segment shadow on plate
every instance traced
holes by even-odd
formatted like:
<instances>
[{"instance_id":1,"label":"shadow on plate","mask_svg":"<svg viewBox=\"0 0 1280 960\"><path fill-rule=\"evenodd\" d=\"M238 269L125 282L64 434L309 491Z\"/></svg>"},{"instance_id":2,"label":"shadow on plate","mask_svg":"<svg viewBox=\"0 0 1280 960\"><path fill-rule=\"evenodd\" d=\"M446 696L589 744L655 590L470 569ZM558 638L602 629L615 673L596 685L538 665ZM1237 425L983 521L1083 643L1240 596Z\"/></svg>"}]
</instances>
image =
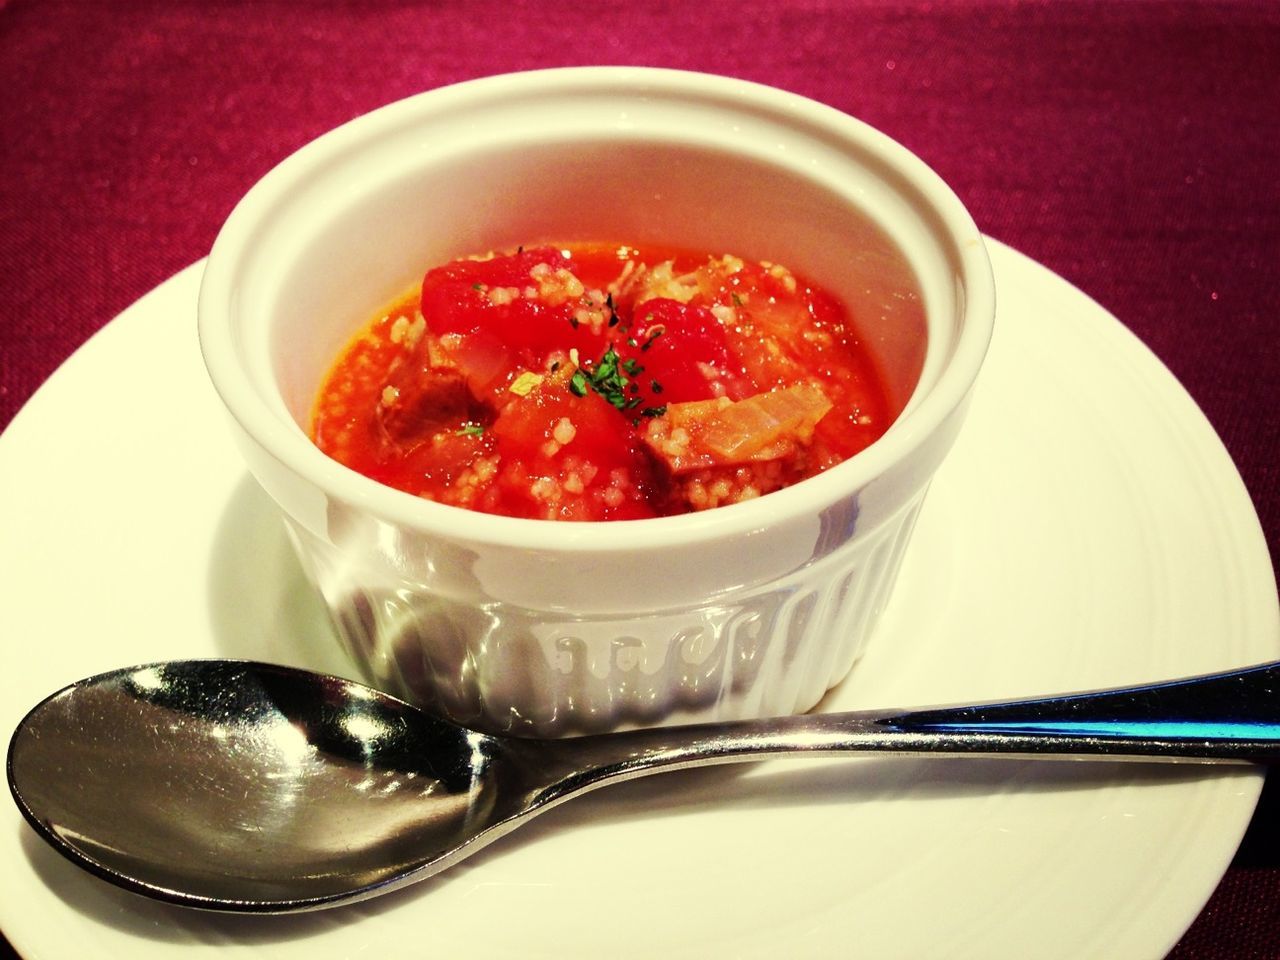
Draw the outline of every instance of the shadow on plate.
<instances>
[{"instance_id":1,"label":"shadow on plate","mask_svg":"<svg viewBox=\"0 0 1280 960\"><path fill-rule=\"evenodd\" d=\"M325 607L305 577L286 534L278 508L251 476L245 474L229 499L216 534L209 562L210 620L218 656L267 661L361 679L355 667L343 654Z\"/></svg>"}]
</instances>

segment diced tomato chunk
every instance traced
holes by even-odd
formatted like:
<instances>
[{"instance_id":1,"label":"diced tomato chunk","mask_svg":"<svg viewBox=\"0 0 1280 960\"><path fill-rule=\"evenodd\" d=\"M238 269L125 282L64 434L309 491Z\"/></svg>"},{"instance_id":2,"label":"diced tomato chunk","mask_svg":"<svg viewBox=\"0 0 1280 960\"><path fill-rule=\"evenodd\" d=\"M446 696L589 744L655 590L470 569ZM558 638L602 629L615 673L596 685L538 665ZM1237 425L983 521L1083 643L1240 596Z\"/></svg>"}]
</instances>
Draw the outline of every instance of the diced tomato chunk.
<instances>
[{"instance_id":1,"label":"diced tomato chunk","mask_svg":"<svg viewBox=\"0 0 1280 960\"><path fill-rule=\"evenodd\" d=\"M422 285L421 310L430 330L438 335L448 333L475 335L483 332L505 347L524 366L552 351L576 349L586 355L595 355L604 347L604 324L583 319L601 308L574 274L574 263L555 248L543 247L483 260L458 260L427 272Z\"/></svg>"},{"instance_id":2,"label":"diced tomato chunk","mask_svg":"<svg viewBox=\"0 0 1280 960\"><path fill-rule=\"evenodd\" d=\"M655 515L647 501L651 467L625 416L594 392L580 397L570 392L563 380L547 379L523 396L512 396L493 423L491 431L500 461L507 465L497 478L509 510L513 501L523 503L528 516L554 515L558 519L624 519Z\"/></svg>"},{"instance_id":3,"label":"diced tomato chunk","mask_svg":"<svg viewBox=\"0 0 1280 960\"><path fill-rule=\"evenodd\" d=\"M656 298L635 305L629 339L618 348L620 355L636 364L634 379L645 408L735 394L742 378L742 368L730 351L723 326L710 309L665 298Z\"/></svg>"},{"instance_id":4,"label":"diced tomato chunk","mask_svg":"<svg viewBox=\"0 0 1280 960\"><path fill-rule=\"evenodd\" d=\"M505 452L524 457L544 455L550 441L564 447L572 443L575 449L618 460L609 453L630 430L619 413L594 393L578 398L557 380L536 385L526 396L512 396L493 423L492 430Z\"/></svg>"}]
</instances>

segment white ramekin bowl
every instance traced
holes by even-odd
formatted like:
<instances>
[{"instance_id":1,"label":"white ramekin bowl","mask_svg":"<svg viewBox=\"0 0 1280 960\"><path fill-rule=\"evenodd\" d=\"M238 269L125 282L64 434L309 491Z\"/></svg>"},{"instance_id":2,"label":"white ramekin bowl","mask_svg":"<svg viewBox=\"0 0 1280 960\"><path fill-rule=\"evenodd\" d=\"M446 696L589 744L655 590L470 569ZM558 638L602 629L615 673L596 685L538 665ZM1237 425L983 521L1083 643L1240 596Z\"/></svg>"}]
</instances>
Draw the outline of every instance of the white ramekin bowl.
<instances>
[{"instance_id":1,"label":"white ramekin bowl","mask_svg":"<svg viewBox=\"0 0 1280 960\"><path fill-rule=\"evenodd\" d=\"M495 77L431 91L358 118L306 146L266 175L233 210L209 257L199 300L199 337L210 376L232 417L249 469L281 508L305 569L325 599L349 652L373 683L475 727L524 735L560 735L642 725L782 714L810 709L858 658L888 595L927 485L957 434L992 331L994 286L981 235L957 198L920 160L884 136L832 108L783 92L723 77L636 68L574 68ZM899 416L880 441L833 470L757 500L692 515L600 525L511 519L442 506L380 485L326 458L307 438L310 411L321 376L359 325L433 266L458 256L545 239L661 242L783 263L845 299L878 354ZM894 294L909 278L895 275L904 256L919 296Z\"/></svg>"}]
</instances>

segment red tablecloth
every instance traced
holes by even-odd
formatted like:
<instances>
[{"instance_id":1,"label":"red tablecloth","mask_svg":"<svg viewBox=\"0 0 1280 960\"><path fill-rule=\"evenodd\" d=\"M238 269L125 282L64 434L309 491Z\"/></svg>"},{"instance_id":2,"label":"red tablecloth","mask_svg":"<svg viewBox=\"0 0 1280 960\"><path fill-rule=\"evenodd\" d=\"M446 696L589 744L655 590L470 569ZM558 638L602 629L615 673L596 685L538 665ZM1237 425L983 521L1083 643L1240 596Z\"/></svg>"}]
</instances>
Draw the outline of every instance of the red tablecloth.
<instances>
[{"instance_id":1,"label":"red tablecloth","mask_svg":"<svg viewBox=\"0 0 1280 960\"><path fill-rule=\"evenodd\" d=\"M808 95L870 122L913 149L953 185L984 231L1033 257L1092 295L1141 337L1185 385L1223 438L1257 506L1274 558L1280 524L1280 346L1280 4L1239 2L851 2L835 0L650 0L646 3L550 4L512 0L359 3L217 2L0 2L0 428L78 345L135 299L205 253L237 198L275 162L327 129L386 102L450 82L523 68L608 63L669 66L745 77ZM1271 789L1218 891L1172 955L1176 959L1280 957L1280 800Z\"/></svg>"}]
</instances>

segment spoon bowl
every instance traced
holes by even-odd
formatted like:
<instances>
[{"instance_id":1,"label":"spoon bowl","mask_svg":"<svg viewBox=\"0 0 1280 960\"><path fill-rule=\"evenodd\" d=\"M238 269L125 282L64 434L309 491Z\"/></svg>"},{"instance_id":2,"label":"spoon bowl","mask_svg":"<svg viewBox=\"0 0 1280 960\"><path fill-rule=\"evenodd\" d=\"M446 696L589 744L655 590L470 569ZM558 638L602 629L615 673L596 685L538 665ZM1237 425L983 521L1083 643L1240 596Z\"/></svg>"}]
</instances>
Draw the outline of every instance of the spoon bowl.
<instances>
[{"instance_id":1,"label":"spoon bowl","mask_svg":"<svg viewBox=\"0 0 1280 960\"><path fill-rule=\"evenodd\" d=\"M10 787L23 814L42 837L78 866L134 892L188 906L225 911L279 913L313 909L364 899L436 874L560 802L599 786L666 770L785 756L880 753L1252 762L1280 758L1280 664L1267 664L1229 673L1112 691L887 714L841 713L651 729L559 740L507 738L467 730L359 683L296 669L244 661L190 660L133 667L88 678L56 692L32 709L11 737L7 768Z\"/></svg>"},{"instance_id":2,"label":"spoon bowl","mask_svg":"<svg viewBox=\"0 0 1280 960\"><path fill-rule=\"evenodd\" d=\"M164 900L231 909L295 910L332 902L442 859L440 853L464 847L476 825L495 817L497 786L485 775L497 742L423 713L360 684L278 668L214 661L163 664L109 674L62 690L33 710L12 742L9 764L10 783L25 815L56 848L100 876Z\"/></svg>"}]
</instances>

